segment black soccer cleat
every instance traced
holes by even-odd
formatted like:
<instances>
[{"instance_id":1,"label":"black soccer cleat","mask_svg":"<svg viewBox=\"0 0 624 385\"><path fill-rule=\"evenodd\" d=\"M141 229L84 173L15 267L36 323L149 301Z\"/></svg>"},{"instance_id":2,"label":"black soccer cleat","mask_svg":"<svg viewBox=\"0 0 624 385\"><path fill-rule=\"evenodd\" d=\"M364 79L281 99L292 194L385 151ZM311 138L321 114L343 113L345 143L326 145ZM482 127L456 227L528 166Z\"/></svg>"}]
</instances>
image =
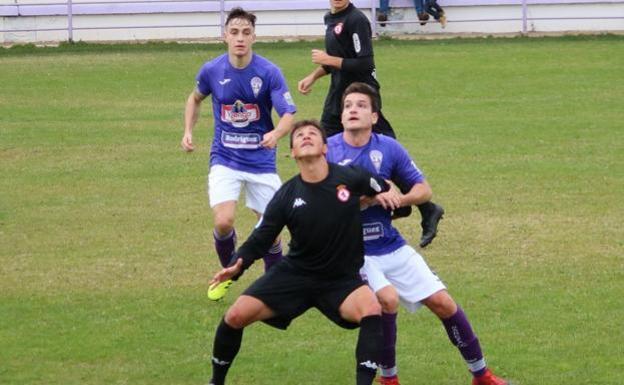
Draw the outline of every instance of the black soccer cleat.
<instances>
[{"instance_id":1,"label":"black soccer cleat","mask_svg":"<svg viewBox=\"0 0 624 385\"><path fill-rule=\"evenodd\" d=\"M392 211L392 215L391 216L392 220L396 219L403 218L410 216L412 212L412 207L410 206L402 206Z\"/></svg>"},{"instance_id":2,"label":"black soccer cleat","mask_svg":"<svg viewBox=\"0 0 624 385\"><path fill-rule=\"evenodd\" d=\"M388 20L388 16L385 13L379 12L377 16L377 21L379 21L379 25L382 27L386 27L386 23L384 23Z\"/></svg>"},{"instance_id":3,"label":"black soccer cleat","mask_svg":"<svg viewBox=\"0 0 624 385\"><path fill-rule=\"evenodd\" d=\"M424 211L420 206L422 218L421 225L422 229L423 229L420 241L420 247L423 248L429 245L437 235L437 229L439 222L442 218L444 214L444 211L443 207L432 202L428 202L427 205L428 206Z\"/></svg>"}]
</instances>

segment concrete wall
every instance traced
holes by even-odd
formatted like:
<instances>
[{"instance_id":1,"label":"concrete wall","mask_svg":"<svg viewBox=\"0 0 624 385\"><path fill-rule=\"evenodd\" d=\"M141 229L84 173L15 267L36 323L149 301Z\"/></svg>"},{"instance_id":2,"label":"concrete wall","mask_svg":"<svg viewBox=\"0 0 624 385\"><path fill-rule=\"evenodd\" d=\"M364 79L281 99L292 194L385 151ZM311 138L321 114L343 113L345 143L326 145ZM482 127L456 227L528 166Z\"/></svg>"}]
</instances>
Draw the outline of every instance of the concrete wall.
<instances>
[{"instance_id":1,"label":"concrete wall","mask_svg":"<svg viewBox=\"0 0 624 385\"><path fill-rule=\"evenodd\" d=\"M222 8L226 10L239 4L258 15L257 36L262 37L290 38L295 37L323 36L324 31L322 20L328 6L328 0L293 1L289 0L206 1L84 0L73 1L71 19L68 15L68 3L55 0L0 0L0 43L59 42L71 38L76 41L194 40L219 38L221 32ZM390 0L392 9L389 22L385 27L373 26L376 32L382 34L412 34L416 35L476 33L480 34L519 33L526 27L526 32L565 32L572 31L591 32L624 31L624 0L524 0L527 4L525 14L522 0L438 0L446 11L449 22L444 30L435 22L422 26L418 24L411 0ZM375 10L370 6L378 4L376 0L354 0L356 4L373 20ZM523 21L523 14L529 19Z\"/></svg>"}]
</instances>

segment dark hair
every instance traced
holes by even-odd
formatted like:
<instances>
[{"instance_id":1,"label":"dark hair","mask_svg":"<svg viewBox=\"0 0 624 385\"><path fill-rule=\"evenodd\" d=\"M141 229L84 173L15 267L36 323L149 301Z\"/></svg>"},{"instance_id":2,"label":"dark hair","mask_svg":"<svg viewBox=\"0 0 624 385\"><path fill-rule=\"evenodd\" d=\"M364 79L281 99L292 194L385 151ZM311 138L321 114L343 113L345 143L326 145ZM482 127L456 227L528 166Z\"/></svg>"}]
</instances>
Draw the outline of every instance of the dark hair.
<instances>
[{"instance_id":1,"label":"dark hair","mask_svg":"<svg viewBox=\"0 0 624 385\"><path fill-rule=\"evenodd\" d=\"M290 134L290 148L293 148L293 139L295 132L299 129L304 127L311 126L315 127L321 134L322 139L324 144L328 143L327 142L327 136L325 131L320 124L316 119L306 119L295 122Z\"/></svg>"},{"instance_id":2,"label":"dark hair","mask_svg":"<svg viewBox=\"0 0 624 385\"><path fill-rule=\"evenodd\" d=\"M359 82L354 82L347 87L344 92L342 98L342 106L344 106L344 101L347 95L354 93L360 93L369 96L371 102L372 112L379 112L380 108L380 100L378 92L371 86L365 83Z\"/></svg>"},{"instance_id":3,"label":"dark hair","mask_svg":"<svg viewBox=\"0 0 624 385\"><path fill-rule=\"evenodd\" d=\"M227 17L225 24L227 26L230 22L232 20L237 18L246 20L255 28L256 17L255 15L244 10L240 7L236 7L232 9L231 9Z\"/></svg>"}]
</instances>

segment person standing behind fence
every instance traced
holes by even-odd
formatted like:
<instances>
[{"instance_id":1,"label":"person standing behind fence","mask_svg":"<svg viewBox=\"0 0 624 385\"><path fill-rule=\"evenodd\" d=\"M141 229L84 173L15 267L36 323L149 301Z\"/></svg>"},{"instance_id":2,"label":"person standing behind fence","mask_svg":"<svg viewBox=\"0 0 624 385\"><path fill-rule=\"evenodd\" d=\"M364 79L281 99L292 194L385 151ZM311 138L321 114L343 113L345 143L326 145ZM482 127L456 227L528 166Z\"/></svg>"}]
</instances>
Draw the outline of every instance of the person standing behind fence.
<instances>
[{"instance_id":1,"label":"person standing behind fence","mask_svg":"<svg viewBox=\"0 0 624 385\"><path fill-rule=\"evenodd\" d=\"M290 132L296 108L280 69L268 60L252 52L252 46L255 41L255 26L256 16L240 8L234 8L229 12L225 25L224 37L228 52L204 64L196 77L197 85L186 102L184 134L181 143L184 150L193 151L192 133L199 116L200 104L208 95L212 95L214 123L214 136L210 153L210 170L208 180L208 195L214 218L214 234L215 247L222 266L226 266L236 245L236 233L234 227L236 204L243 187L246 193L246 204L259 218L263 213L269 201L282 183L276 171L276 147L279 139ZM265 265L266 270L282 256L281 241L277 238L273 246L266 250ZM209 289L208 295L210 299L217 300L224 296L230 282ZM272 121L271 112L274 107L280 118L276 127Z\"/></svg>"},{"instance_id":2,"label":"person standing behind fence","mask_svg":"<svg viewBox=\"0 0 624 385\"><path fill-rule=\"evenodd\" d=\"M304 95L309 94L315 81L327 74L331 74L331 81L322 114L321 123L327 133L328 137L343 132L343 127L341 122L342 96L346 88L354 82L362 82L372 87L379 93L380 86L376 78L376 72L372 42L372 33L369 21L365 15L348 0L330 0L331 11L326 14L324 19L326 27L325 42L325 50L312 49L312 62L319 66L298 83L298 91ZM428 200L417 206L421 214L422 219L421 223L422 231L420 246L425 247L431 243L436 236L438 224L444 213L444 208ZM374 132L395 138L395 133L392 127L381 111L381 100L378 115L378 121L373 127ZM411 207L407 206L396 210L395 217L404 217L411 215Z\"/></svg>"}]
</instances>

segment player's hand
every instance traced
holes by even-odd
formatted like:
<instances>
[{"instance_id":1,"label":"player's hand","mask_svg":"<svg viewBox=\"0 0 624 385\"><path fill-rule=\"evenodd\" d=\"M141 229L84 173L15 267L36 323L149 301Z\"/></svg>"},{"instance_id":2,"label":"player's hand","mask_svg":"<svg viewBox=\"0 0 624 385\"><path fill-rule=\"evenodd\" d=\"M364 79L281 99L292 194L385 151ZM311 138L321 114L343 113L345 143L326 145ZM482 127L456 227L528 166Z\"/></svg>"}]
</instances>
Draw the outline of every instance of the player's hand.
<instances>
[{"instance_id":1,"label":"player's hand","mask_svg":"<svg viewBox=\"0 0 624 385\"><path fill-rule=\"evenodd\" d=\"M194 146L192 142L192 134L188 133L185 133L182 139L181 144L183 150L187 152L191 152L194 150Z\"/></svg>"},{"instance_id":2,"label":"player's hand","mask_svg":"<svg viewBox=\"0 0 624 385\"><path fill-rule=\"evenodd\" d=\"M306 95L310 93L312 89L312 86L314 82L314 78L311 75L307 76L303 79L298 82L298 90L301 94Z\"/></svg>"},{"instance_id":3,"label":"player's hand","mask_svg":"<svg viewBox=\"0 0 624 385\"><path fill-rule=\"evenodd\" d=\"M379 194L375 196L375 200L378 204L382 205L383 208L387 210L393 210L401 206L401 197L402 195L398 189L393 185L392 185L389 191Z\"/></svg>"},{"instance_id":4,"label":"player's hand","mask_svg":"<svg viewBox=\"0 0 624 385\"><path fill-rule=\"evenodd\" d=\"M377 204L375 197L361 196L360 199L360 210L364 210L368 208Z\"/></svg>"},{"instance_id":5,"label":"player's hand","mask_svg":"<svg viewBox=\"0 0 624 385\"><path fill-rule=\"evenodd\" d=\"M236 276L241 273L243 261L242 258L238 258L235 264L229 267L223 268L222 270L215 274L211 281L209 282L209 286L223 282Z\"/></svg>"},{"instance_id":6,"label":"player's hand","mask_svg":"<svg viewBox=\"0 0 624 385\"><path fill-rule=\"evenodd\" d=\"M278 142L278 138L277 137L273 131L271 131L263 135L263 139L260 143L261 146L265 148L271 149L275 148Z\"/></svg>"},{"instance_id":7,"label":"player's hand","mask_svg":"<svg viewBox=\"0 0 624 385\"><path fill-rule=\"evenodd\" d=\"M316 49L311 50L311 58L313 63L319 65L327 65L328 63L329 56L325 51Z\"/></svg>"}]
</instances>

